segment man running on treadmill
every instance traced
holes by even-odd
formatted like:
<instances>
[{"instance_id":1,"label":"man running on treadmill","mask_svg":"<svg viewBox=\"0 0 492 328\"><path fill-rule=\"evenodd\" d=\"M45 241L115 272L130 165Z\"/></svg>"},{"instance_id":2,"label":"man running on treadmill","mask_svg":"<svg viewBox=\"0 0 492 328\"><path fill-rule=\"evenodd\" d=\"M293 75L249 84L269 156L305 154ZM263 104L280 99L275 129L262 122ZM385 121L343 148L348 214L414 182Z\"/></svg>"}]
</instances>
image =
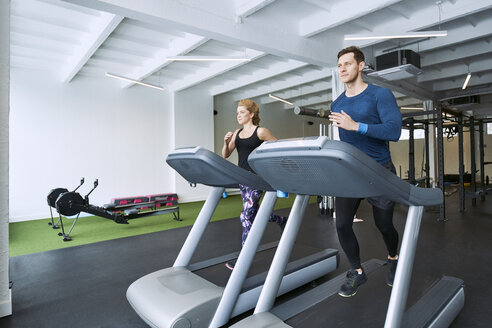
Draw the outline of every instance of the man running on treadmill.
<instances>
[{"instance_id":1,"label":"man running on treadmill","mask_svg":"<svg viewBox=\"0 0 492 328\"><path fill-rule=\"evenodd\" d=\"M339 128L340 140L353 145L374 159L390 171L396 174L389 150L388 141L398 141L401 133L402 117L395 98L390 90L374 85L365 83L362 78L362 71L365 65L365 58L363 53L358 47L352 46L341 50L338 54L338 70L340 79L345 85L345 91L331 105L331 113L329 118L333 125ZM367 277L361 265L358 242L353 230L353 218L362 199L337 197L335 201L336 213L336 224L339 241L349 261L351 268L347 273L346 280L339 290L339 295L346 297L355 295L359 286L367 281ZM367 198L373 209L373 214L376 225L381 233L388 252L388 270L386 281L389 286L393 286L398 257L398 233L393 224L393 216L394 202L380 197Z\"/></svg>"}]
</instances>

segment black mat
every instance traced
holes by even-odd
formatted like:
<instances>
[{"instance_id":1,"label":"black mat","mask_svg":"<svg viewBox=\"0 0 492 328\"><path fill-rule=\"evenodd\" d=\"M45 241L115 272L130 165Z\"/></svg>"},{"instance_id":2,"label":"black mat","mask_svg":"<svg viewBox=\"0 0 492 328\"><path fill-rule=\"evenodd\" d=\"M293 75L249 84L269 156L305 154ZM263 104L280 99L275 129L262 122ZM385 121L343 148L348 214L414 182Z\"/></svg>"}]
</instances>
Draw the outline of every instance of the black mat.
<instances>
[{"instance_id":1,"label":"black mat","mask_svg":"<svg viewBox=\"0 0 492 328\"><path fill-rule=\"evenodd\" d=\"M11 279L15 282L12 290L14 315L0 319L0 327L147 327L129 306L125 296L127 287L136 279L148 273L171 266L188 232L190 227L155 233L11 258ZM448 199L447 223L437 222L438 212L425 211L413 273L409 304L413 303L425 287L443 274L462 278L466 285L466 296L465 307L451 327L489 327L492 320L492 288L490 284L492 237L492 203L490 198L484 202L478 201L474 208L468 204L467 212L463 215L458 212L457 194ZM239 250L241 234L239 218L210 223L193 261L197 261ZM339 248L333 220L318 215L316 205L308 205L308 214L301 228L299 242L315 247ZM354 225L361 245L361 256L363 261L373 257L384 259L386 254L384 244L372 220L372 212L366 202L363 202L357 216L365 221ZM356 314L362 308L367 307L360 326L369 327L372 321L378 326L381 319L371 317L370 307L365 302L366 297L385 286L383 276L362 286L355 298L340 300L346 303L346 315ZM307 314L316 320L311 322L311 327L321 327L336 326L334 321L323 315L323 306L331 306L320 304L318 309ZM271 242L279 238L280 231L276 224L270 223L261 243ZM395 224L399 232L403 230L407 208L399 207L395 212ZM345 257L342 253L339 273L349 268ZM289 211L283 210L279 214L286 215Z\"/></svg>"}]
</instances>

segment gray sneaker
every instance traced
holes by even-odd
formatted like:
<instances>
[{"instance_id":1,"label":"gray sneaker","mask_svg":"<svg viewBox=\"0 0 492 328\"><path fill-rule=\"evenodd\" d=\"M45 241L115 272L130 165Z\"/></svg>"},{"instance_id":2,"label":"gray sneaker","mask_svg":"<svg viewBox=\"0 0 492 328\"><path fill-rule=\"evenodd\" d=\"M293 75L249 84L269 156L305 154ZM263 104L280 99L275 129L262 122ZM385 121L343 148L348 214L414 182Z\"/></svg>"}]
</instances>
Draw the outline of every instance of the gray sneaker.
<instances>
[{"instance_id":1,"label":"gray sneaker","mask_svg":"<svg viewBox=\"0 0 492 328\"><path fill-rule=\"evenodd\" d=\"M346 277L346 281L344 283L341 287L338 293L339 295L345 297L349 297L354 296L357 292L359 286L363 284L367 281L367 277L364 271L364 269L360 275L356 270L349 270L347 273Z\"/></svg>"}]
</instances>

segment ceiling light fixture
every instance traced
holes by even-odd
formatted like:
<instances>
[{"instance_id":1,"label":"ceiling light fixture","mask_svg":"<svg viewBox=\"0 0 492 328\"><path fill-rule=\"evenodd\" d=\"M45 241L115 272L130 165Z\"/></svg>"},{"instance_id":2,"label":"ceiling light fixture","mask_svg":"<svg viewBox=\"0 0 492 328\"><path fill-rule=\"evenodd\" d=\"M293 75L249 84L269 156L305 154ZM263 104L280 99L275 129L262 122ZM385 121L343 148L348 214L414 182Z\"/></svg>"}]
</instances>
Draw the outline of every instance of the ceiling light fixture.
<instances>
[{"instance_id":1,"label":"ceiling light fixture","mask_svg":"<svg viewBox=\"0 0 492 328\"><path fill-rule=\"evenodd\" d=\"M118 79L129 82L135 83L140 85L145 86L156 89L160 90L164 90L165 89L161 86L156 85L143 82L130 78L118 75L112 73L106 72L105 75L112 78Z\"/></svg>"},{"instance_id":2,"label":"ceiling light fixture","mask_svg":"<svg viewBox=\"0 0 492 328\"><path fill-rule=\"evenodd\" d=\"M447 36L447 31L443 30L439 31L430 31L414 32L410 32L395 34L382 34L378 35L374 34L350 35L346 35L343 39L347 41L362 40L377 40L386 39L409 38L417 38L436 37L440 37Z\"/></svg>"},{"instance_id":3,"label":"ceiling light fixture","mask_svg":"<svg viewBox=\"0 0 492 328\"><path fill-rule=\"evenodd\" d=\"M272 94L269 94L269 97L279 101L285 103L289 105L294 105L293 103L286 100L282 98L276 96Z\"/></svg>"},{"instance_id":4,"label":"ceiling light fixture","mask_svg":"<svg viewBox=\"0 0 492 328\"><path fill-rule=\"evenodd\" d=\"M462 90L465 90L468 84L471 77L471 73L469 71L464 82L463 87L462 85Z\"/></svg>"},{"instance_id":5,"label":"ceiling light fixture","mask_svg":"<svg viewBox=\"0 0 492 328\"><path fill-rule=\"evenodd\" d=\"M167 57L166 60L169 61L251 61L251 58L243 57L235 57L213 56L174 56L172 57Z\"/></svg>"}]
</instances>

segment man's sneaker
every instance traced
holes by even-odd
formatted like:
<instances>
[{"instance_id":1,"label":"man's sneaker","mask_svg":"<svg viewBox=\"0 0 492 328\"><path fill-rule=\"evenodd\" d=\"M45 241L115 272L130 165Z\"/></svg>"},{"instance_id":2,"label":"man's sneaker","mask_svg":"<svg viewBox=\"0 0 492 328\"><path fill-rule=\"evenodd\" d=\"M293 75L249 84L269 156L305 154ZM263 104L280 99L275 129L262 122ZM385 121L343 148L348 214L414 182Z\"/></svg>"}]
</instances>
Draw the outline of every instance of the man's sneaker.
<instances>
[{"instance_id":1,"label":"man's sneaker","mask_svg":"<svg viewBox=\"0 0 492 328\"><path fill-rule=\"evenodd\" d=\"M236 260L231 260L233 261L226 262L225 265L228 269L232 271L234 269L236 262Z\"/></svg>"},{"instance_id":2,"label":"man's sneaker","mask_svg":"<svg viewBox=\"0 0 492 328\"><path fill-rule=\"evenodd\" d=\"M350 297L356 294L359 286L366 282L367 281L367 277L364 271L360 274L355 270L349 270L347 273L346 278L347 278L345 282L341 287L338 293L341 296L346 297Z\"/></svg>"},{"instance_id":3,"label":"man's sneaker","mask_svg":"<svg viewBox=\"0 0 492 328\"><path fill-rule=\"evenodd\" d=\"M397 266L398 260L399 259L393 260L388 259L387 262L388 268L388 272L386 278L386 282L388 286L392 287L393 285L394 280Z\"/></svg>"}]
</instances>

